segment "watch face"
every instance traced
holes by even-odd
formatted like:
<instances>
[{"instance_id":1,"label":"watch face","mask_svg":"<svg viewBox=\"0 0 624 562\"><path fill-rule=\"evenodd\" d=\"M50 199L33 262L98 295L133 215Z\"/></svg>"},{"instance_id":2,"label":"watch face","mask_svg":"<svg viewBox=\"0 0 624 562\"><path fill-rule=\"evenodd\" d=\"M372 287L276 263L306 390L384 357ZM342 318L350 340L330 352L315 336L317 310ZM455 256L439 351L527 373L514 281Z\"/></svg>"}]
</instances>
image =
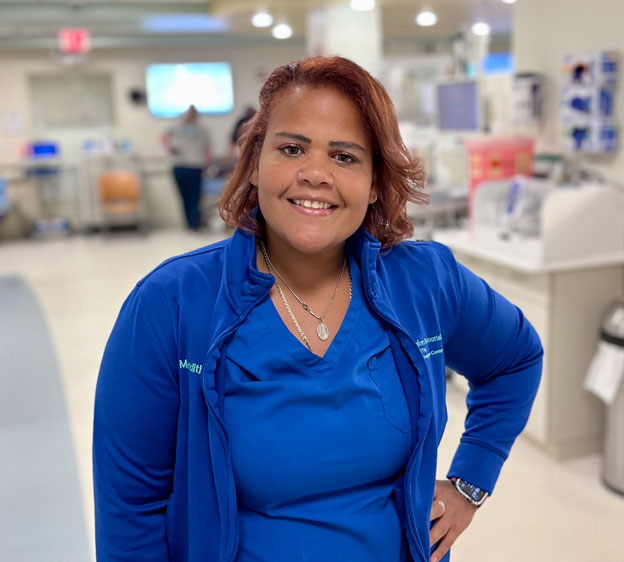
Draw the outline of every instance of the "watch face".
<instances>
[{"instance_id":1,"label":"watch face","mask_svg":"<svg viewBox=\"0 0 624 562\"><path fill-rule=\"evenodd\" d=\"M484 501L487 496L487 492L470 483L458 478L455 483L458 490L472 503L476 505L480 505Z\"/></svg>"}]
</instances>

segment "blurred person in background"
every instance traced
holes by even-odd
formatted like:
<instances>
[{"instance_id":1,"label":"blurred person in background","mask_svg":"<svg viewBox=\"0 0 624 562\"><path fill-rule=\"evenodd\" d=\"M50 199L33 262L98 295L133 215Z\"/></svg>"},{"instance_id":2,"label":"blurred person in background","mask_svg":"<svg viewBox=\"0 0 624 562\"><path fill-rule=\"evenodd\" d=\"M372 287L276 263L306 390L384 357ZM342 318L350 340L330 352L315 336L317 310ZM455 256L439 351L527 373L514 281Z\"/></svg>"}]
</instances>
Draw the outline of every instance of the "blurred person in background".
<instances>
[{"instance_id":1,"label":"blurred person in background","mask_svg":"<svg viewBox=\"0 0 624 562\"><path fill-rule=\"evenodd\" d=\"M173 174L183 205L187 227L193 231L197 231L201 223L200 200L201 196L203 171L212 161L212 155L208 131L199 124L199 114L195 106L191 105L179 122L169 128L162 136L162 142L173 162Z\"/></svg>"},{"instance_id":2,"label":"blurred person in background","mask_svg":"<svg viewBox=\"0 0 624 562\"><path fill-rule=\"evenodd\" d=\"M239 155L239 140L243 134L246 126L256 113L256 109L250 105L247 105L241 115L233 126L229 141L229 147L224 159L223 159L219 175L226 178L233 170Z\"/></svg>"},{"instance_id":3,"label":"blurred person in background","mask_svg":"<svg viewBox=\"0 0 624 562\"><path fill-rule=\"evenodd\" d=\"M492 491L514 440L526 423L541 375L542 349L538 336L521 311L460 264L446 247L433 242L409 241L414 229L406 214L406 202L427 203L422 165L410 155L400 136L394 108L384 88L361 67L343 57L313 57L278 67L260 91L260 108L242 136L240 156L221 197L220 212L226 223L238 227L231 238L165 262L139 282L124 304L105 350L97 386L94 428L94 475L98 561L283 562L424 562L448 560L450 548ZM446 423L445 364L467 378L470 384L465 431L445 479L436 480L437 450Z\"/></svg>"},{"instance_id":4,"label":"blurred person in background","mask_svg":"<svg viewBox=\"0 0 624 562\"><path fill-rule=\"evenodd\" d=\"M238 156L239 146L238 148L239 141L245 129L245 125L252 119L256 112L256 110L252 105L247 105L242 114L236 122L232 130L230 141L230 147L228 153L227 159L231 164L233 166Z\"/></svg>"}]
</instances>

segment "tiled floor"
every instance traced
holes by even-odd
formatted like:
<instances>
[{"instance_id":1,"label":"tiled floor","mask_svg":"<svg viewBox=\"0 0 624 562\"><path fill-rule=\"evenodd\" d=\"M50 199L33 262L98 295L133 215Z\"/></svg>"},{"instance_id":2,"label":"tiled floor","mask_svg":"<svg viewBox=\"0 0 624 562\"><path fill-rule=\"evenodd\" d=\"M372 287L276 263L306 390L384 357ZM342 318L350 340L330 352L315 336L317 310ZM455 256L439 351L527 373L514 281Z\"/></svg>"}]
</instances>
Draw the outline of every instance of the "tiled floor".
<instances>
[{"instance_id":1,"label":"tiled floor","mask_svg":"<svg viewBox=\"0 0 624 562\"><path fill-rule=\"evenodd\" d=\"M165 258L217 240L217 235L194 235L183 232L157 232L145 237L128 235L21 242L0 245L0 275L20 273L30 284L43 307L57 353L70 419L87 527L93 535L93 505L91 489L91 438L93 397L98 367L104 345L123 300L137 280ZM495 494L478 513L470 529L457 543L453 553L453 562L538 562L547 561L584 562L589 561L624 562L624 498L607 491L600 482L600 458L588 457L563 463L554 462L521 437L518 441L503 472ZM449 425L440 449L440 474L444 473L460 434L465 410L461 392L451 389L448 396Z\"/></svg>"}]
</instances>

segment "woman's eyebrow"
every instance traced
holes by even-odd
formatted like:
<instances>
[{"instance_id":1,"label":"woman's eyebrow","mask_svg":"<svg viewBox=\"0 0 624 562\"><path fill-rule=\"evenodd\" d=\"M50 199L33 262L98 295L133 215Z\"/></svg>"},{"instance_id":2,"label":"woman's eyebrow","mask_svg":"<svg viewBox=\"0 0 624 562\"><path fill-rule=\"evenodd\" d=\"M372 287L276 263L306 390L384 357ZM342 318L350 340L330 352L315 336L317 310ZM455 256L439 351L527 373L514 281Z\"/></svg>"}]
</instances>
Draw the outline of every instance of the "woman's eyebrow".
<instances>
[{"instance_id":1,"label":"woman's eyebrow","mask_svg":"<svg viewBox=\"0 0 624 562\"><path fill-rule=\"evenodd\" d=\"M357 143L345 141L330 141L329 146L333 148L356 149L366 153L366 149Z\"/></svg>"},{"instance_id":2,"label":"woman's eyebrow","mask_svg":"<svg viewBox=\"0 0 624 562\"><path fill-rule=\"evenodd\" d=\"M293 133L285 132L278 132L274 135L277 137L284 137L299 141L305 143L309 144L312 142L311 139L302 135Z\"/></svg>"}]
</instances>

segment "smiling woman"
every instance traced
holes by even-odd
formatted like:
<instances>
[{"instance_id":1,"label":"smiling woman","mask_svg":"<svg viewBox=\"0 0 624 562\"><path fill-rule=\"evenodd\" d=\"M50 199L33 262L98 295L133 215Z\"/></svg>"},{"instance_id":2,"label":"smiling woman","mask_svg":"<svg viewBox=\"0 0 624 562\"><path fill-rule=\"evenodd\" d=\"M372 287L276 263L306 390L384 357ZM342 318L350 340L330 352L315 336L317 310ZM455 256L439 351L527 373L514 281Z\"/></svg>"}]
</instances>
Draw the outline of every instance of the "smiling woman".
<instances>
[{"instance_id":1,"label":"smiling woman","mask_svg":"<svg viewBox=\"0 0 624 562\"><path fill-rule=\"evenodd\" d=\"M456 261L448 249L436 243L406 241L413 231L405 210L406 201L425 202L422 168L401 142L393 106L381 85L353 61L334 57L306 59L275 69L260 92L260 108L240 142L242 152L220 202L221 215L238 230L228 240L167 261L139 282L123 307L109 341L99 374L94 423L94 474L98 560L107 561L267 562L272 561L436 562L443 559L494 486L511 445L526 422L540 376L542 349L535 332L520 311ZM445 480L435 481L437 450L445 425L445 363L468 378L471 386L465 433Z\"/></svg>"}]
</instances>

